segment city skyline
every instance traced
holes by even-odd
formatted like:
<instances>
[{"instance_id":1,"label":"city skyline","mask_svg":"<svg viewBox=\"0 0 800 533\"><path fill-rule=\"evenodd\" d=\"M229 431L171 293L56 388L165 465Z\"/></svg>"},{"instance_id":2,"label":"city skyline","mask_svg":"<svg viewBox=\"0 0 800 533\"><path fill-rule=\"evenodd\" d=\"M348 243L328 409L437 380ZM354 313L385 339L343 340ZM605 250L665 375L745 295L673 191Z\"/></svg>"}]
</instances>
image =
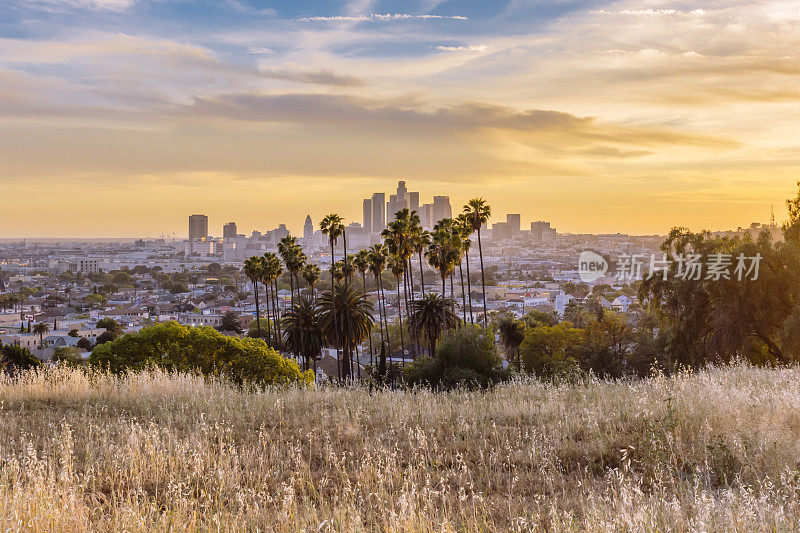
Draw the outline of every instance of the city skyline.
<instances>
[{"instance_id":1,"label":"city skyline","mask_svg":"<svg viewBox=\"0 0 800 533\"><path fill-rule=\"evenodd\" d=\"M448 194L454 209L473 196L487 198L497 213L519 213L524 219L547 219L564 232L664 234L673 226L715 230L766 221L772 205L780 222L800 172L796 128L799 116L797 87L800 4L796 0L683 2L590 1L547 4L504 0L498 2L353 0L306 2L246 0L195 3L172 0L8 0L0 8L0 193L11 199L0 213L0 237L127 237L183 233L184 215L203 211L213 220L234 219L243 227L268 227L283 223L300 232L304 215L336 211L352 222L362 218L360 199L405 178L422 197Z\"/></svg>"}]
</instances>

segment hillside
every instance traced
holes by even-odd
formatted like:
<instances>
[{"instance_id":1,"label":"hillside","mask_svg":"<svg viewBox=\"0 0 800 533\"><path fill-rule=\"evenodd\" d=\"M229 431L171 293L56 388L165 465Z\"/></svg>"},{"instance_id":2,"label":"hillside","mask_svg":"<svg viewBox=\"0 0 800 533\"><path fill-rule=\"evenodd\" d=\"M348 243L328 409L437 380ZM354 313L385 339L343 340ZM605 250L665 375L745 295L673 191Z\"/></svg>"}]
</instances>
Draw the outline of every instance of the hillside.
<instances>
[{"instance_id":1,"label":"hillside","mask_svg":"<svg viewBox=\"0 0 800 533\"><path fill-rule=\"evenodd\" d=\"M136 531L155 530L401 530L405 531L478 530L712 530L797 529L800 514L800 369L770 370L736 367L666 378L661 376L638 382L596 382L558 385L524 382L503 385L490 392L372 392L367 389L278 390L258 395L192 377L146 374L120 381L60 369L0 385L0 525L3 529Z\"/></svg>"}]
</instances>

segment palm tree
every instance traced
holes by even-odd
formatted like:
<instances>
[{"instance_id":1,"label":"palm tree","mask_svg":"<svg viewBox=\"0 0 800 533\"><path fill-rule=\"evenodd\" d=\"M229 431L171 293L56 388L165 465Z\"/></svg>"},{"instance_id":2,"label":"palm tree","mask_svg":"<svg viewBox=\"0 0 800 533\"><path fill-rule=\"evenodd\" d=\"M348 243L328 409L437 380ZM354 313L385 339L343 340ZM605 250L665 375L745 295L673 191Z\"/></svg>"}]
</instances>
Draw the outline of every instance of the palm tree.
<instances>
[{"instance_id":1,"label":"palm tree","mask_svg":"<svg viewBox=\"0 0 800 533\"><path fill-rule=\"evenodd\" d=\"M282 238L278 245L278 250L283 260L290 277L291 305L294 306L294 290L296 284L299 292L299 273L305 264L307 258L302 249L297 243L295 237L291 236L287 236Z\"/></svg>"},{"instance_id":2,"label":"palm tree","mask_svg":"<svg viewBox=\"0 0 800 533\"><path fill-rule=\"evenodd\" d=\"M257 330L258 337L261 338L260 319L260 314L258 288L258 283L261 278L265 264L264 258L253 256L245 260L243 270L246 277L252 282L255 295Z\"/></svg>"},{"instance_id":3,"label":"palm tree","mask_svg":"<svg viewBox=\"0 0 800 533\"><path fill-rule=\"evenodd\" d=\"M411 215L408 208L404 208L395 214L395 220L389 223L387 229L381 232L390 255L407 264L413 252L413 242L411 232ZM408 312L408 284L405 280L406 267L404 265L403 270L404 281L403 283L406 306Z\"/></svg>"},{"instance_id":4,"label":"palm tree","mask_svg":"<svg viewBox=\"0 0 800 533\"><path fill-rule=\"evenodd\" d=\"M519 355L519 347L523 340L525 335L524 326L521 322L511 315L507 315L502 317L498 324L498 331L501 341L505 347L509 365L515 358L518 371L520 371L521 367Z\"/></svg>"},{"instance_id":5,"label":"palm tree","mask_svg":"<svg viewBox=\"0 0 800 533\"><path fill-rule=\"evenodd\" d=\"M400 329L401 351L401 356L404 356L405 352L402 316L402 307L400 297L400 278L405 274L405 261L403 261L401 257L394 256L389 259L388 267L395 277L397 293L398 319L398 324Z\"/></svg>"},{"instance_id":6,"label":"palm tree","mask_svg":"<svg viewBox=\"0 0 800 533\"><path fill-rule=\"evenodd\" d=\"M438 270L442 283L442 287L441 296L444 301L446 298L446 279L454 273L455 262L458 256L458 251L460 244L454 234L450 231L451 219L442 219L436 224L427 253L429 264ZM444 315L441 322L447 325Z\"/></svg>"},{"instance_id":7,"label":"palm tree","mask_svg":"<svg viewBox=\"0 0 800 533\"><path fill-rule=\"evenodd\" d=\"M361 273L362 279L363 292L367 294L366 279L366 274L369 268L369 252L366 250L360 250L354 257L352 262L354 267ZM370 366L374 368L374 352L372 340L372 336L370 334L369 339L370 361Z\"/></svg>"},{"instance_id":8,"label":"palm tree","mask_svg":"<svg viewBox=\"0 0 800 533\"><path fill-rule=\"evenodd\" d=\"M43 341L43 335L49 332L50 330L49 326L45 322L41 322L34 325L32 332L35 334L40 336L40 348L44 348Z\"/></svg>"},{"instance_id":9,"label":"palm tree","mask_svg":"<svg viewBox=\"0 0 800 533\"><path fill-rule=\"evenodd\" d=\"M421 225L415 234L413 243L414 251L418 254L420 279L422 296L425 296L424 274L423 255L430 243L430 232L421 228Z\"/></svg>"},{"instance_id":10,"label":"palm tree","mask_svg":"<svg viewBox=\"0 0 800 533\"><path fill-rule=\"evenodd\" d=\"M280 310L278 303L278 280L283 272L280 259L274 252L268 252L263 255L266 263L265 273L265 277L268 281L264 283L269 283L271 287L272 297L274 322L276 331L276 341L279 346L282 338L280 322L281 321Z\"/></svg>"},{"instance_id":11,"label":"palm tree","mask_svg":"<svg viewBox=\"0 0 800 533\"><path fill-rule=\"evenodd\" d=\"M284 335L284 340L289 350L303 358L304 362L304 370L308 370L311 366L312 360L316 371L316 360L320 353L323 342L323 337L319 322L318 311L312 299L306 295L298 298L298 303L283 317Z\"/></svg>"},{"instance_id":12,"label":"palm tree","mask_svg":"<svg viewBox=\"0 0 800 533\"><path fill-rule=\"evenodd\" d=\"M388 342L389 348L389 352L391 352L391 343L388 336L388 321L386 317L385 304L385 299L382 274L386 266L388 252L384 246L380 244L376 244L371 247L368 253L369 268L375 277L376 285L378 291L379 317L379 324L381 320L381 311L383 311L383 324L385 324L386 336L384 338L384 327L380 326L381 340L381 346ZM382 361L382 366L385 366L385 361Z\"/></svg>"},{"instance_id":13,"label":"palm tree","mask_svg":"<svg viewBox=\"0 0 800 533\"><path fill-rule=\"evenodd\" d=\"M344 226L342 217L332 212L324 217L320 224L320 229L323 235L328 235L331 251L331 292L333 292L335 285L334 273L335 265L335 255L334 248L337 238L343 235L344 231ZM334 338L334 343L337 353L337 361L339 358L339 343L338 339ZM339 328L338 324L334 324L334 335L338 334ZM337 362L338 375L338 378L341 379L341 368ZM336 313L333 316L334 321L338 320Z\"/></svg>"},{"instance_id":14,"label":"palm tree","mask_svg":"<svg viewBox=\"0 0 800 533\"><path fill-rule=\"evenodd\" d=\"M477 231L481 269L481 279L483 298L483 304L484 324L486 323L487 315L486 295L485 286L484 266L482 253L481 230L482 225L488 222L491 215L491 207L481 198L476 198L470 200L464 207L463 213L467 216L473 230Z\"/></svg>"},{"instance_id":15,"label":"palm tree","mask_svg":"<svg viewBox=\"0 0 800 533\"><path fill-rule=\"evenodd\" d=\"M363 292L353 287L342 284L336 284L331 291L323 294L319 301L319 324L325 338L330 342L341 342L347 352L342 360L345 365L344 373L349 376L353 375L350 366L350 349L360 343L370 334L373 321L372 315L373 309L372 303L367 299Z\"/></svg>"},{"instance_id":16,"label":"palm tree","mask_svg":"<svg viewBox=\"0 0 800 533\"><path fill-rule=\"evenodd\" d=\"M456 327L459 321L450 304L440 296L434 293L430 293L412 302L412 312L409 319L409 327L425 338L429 344L429 356L433 356L435 352L435 347L444 330L448 327Z\"/></svg>"},{"instance_id":17,"label":"palm tree","mask_svg":"<svg viewBox=\"0 0 800 533\"><path fill-rule=\"evenodd\" d=\"M321 272L320 268L316 265L312 264L306 264L302 271L302 276L304 280L308 286L311 292L312 299L316 301L314 289L316 284L320 278Z\"/></svg>"},{"instance_id":18,"label":"palm tree","mask_svg":"<svg viewBox=\"0 0 800 533\"><path fill-rule=\"evenodd\" d=\"M473 315L471 291L470 269L469 260L469 253L472 241L471 241L470 237L473 232L471 224L467 216L462 213L457 218L458 225L461 229L461 236L463 240L462 244L462 248L465 257L467 285L467 290L470 319L470 323L474 325Z\"/></svg>"}]
</instances>

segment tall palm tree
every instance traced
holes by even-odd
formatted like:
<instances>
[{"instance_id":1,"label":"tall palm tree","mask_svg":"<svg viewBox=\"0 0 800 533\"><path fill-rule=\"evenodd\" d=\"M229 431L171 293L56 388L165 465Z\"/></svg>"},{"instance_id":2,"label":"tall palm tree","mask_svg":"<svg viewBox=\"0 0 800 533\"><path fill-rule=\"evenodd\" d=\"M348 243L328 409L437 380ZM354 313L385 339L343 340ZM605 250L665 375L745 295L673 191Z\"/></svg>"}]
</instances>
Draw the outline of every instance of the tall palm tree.
<instances>
[{"instance_id":1,"label":"tall palm tree","mask_svg":"<svg viewBox=\"0 0 800 533\"><path fill-rule=\"evenodd\" d=\"M301 247L296 241L296 237L290 236L286 236L278 243L278 250L283 260L290 277L291 305L294 306L294 298L295 286L297 286L299 293L299 273L305 265L307 258Z\"/></svg>"},{"instance_id":2,"label":"tall palm tree","mask_svg":"<svg viewBox=\"0 0 800 533\"><path fill-rule=\"evenodd\" d=\"M369 268L369 252L366 250L360 250L355 256L352 262L355 269L359 271L362 277L362 282L363 292L367 295L366 278L366 274ZM370 361L370 366L374 369L374 352L372 340L372 336L370 334L369 339Z\"/></svg>"},{"instance_id":3,"label":"tall palm tree","mask_svg":"<svg viewBox=\"0 0 800 533\"><path fill-rule=\"evenodd\" d=\"M312 298L315 303L316 297L314 290L315 286L319 279L321 274L321 270L317 265L311 264L306 264L302 271L302 276L304 280L308 286L310 290Z\"/></svg>"},{"instance_id":4,"label":"tall palm tree","mask_svg":"<svg viewBox=\"0 0 800 533\"><path fill-rule=\"evenodd\" d=\"M423 253L425 253L430 243L431 234L420 226L415 234L413 243L414 251L417 253L419 262L419 268L421 288L421 291L423 298L425 295L424 268L423 263Z\"/></svg>"},{"instance_id":5,"label":"tall palm tree","mask_svg":"<svg viewBox=\"0 0 800 533\"><path fill-rule=\"evenodd\" d=\"M50 330L49 326L45 322L41 322L34 325L32 332L35 334L40 336L40 348L44 348L43 341L43 335L49 332Z\"/></svg>"},{"instance_id":6,"label":"tall palm tree","mask_svg":"<svg viewBox=\"0 0 800 533\"><path fill-rule=\"evenodd\" d=\"M429 264L439 271L440 276L442 283L441 299L446 300L446 281L448 276L452 276L460 245L459 241L451 231L451 219L442 219L436 225L432 234L431 241L427 252ZM442 320L446 327L447 323L443 315Z\"/></svg>"},{"instance_id":7,"label":"tall palm tree","mask_svg":"<svg viewBox=\"0 0 800 533\"><path fill-rule=\"evenodd\" d=\"M268 252L264 254L267 267L265 270L265 276L268 280L271 286L272 297L273 301L274 321L276 332L276 341L279 346L282 338L281 329L281 316L278 298L278 280L283 273L283 269L279 257L273 252Z\"/></svg>"},{"instance_id":8,"label":"tall palm tree","mask_svg":"<svg viewBox=\"0 0 800 533\"><path fill-rule=\"evenodd\" d=\"M265 263L262 257L253 256L246 259L243 267L243 271L245 275L252 283L255 295L257 330L258 337L261 338L259 297L258 290L258 283L261 279Z\"/></svg>"},{"instance_id":9,"label":"tall palm tree","mask_svg":"<svg viewBox=\"0 0 800 533\"><path fill-rule=\"evenodd\" d=\"M511 315L507 315L502 317L498 324L498 331L500 339L506 350L507 357L510 365L514 359L517 365L517 370L520 371L521 367L519 355L519 347L524 339L525 333L524 324Z\"/></svg>"},{"instance_id":10,"label":"tall palm tree","mask_svg":"<svg viewBox=\"0 0 800 533\"><path fill-rule=\"evenodd\" d=\"M366 297L363 292L354 287L341 284L336 284L331 291L323 294L319 300L319 324L325 338L328 342L335 341L341 342L347 352L360 343L370 334L373 321L372 314L373 308L372 304ZM352 376L350 353L346 353L343 359L345 375Z\"/></svg>"},{"instance_id":11,"label":"tall palm tree","mask_svg":"<svg viewBox=\"0 0 800 533\"><path fill-rule=\"evenodd\" d=\"M473 230L477 231L481 269L481 281L483 297L483 308L484 324L486 324L488 314L487 313L484 267L482 252L481 228L489 219L491 215L491 207L481 198L475 198L470 200L464 207L463 213L467 216Z\"/></svg>"},{"instance_id":12,"label":"tall palm tree","mask_svg":"<svg viewBox=\"0 0 800 533\"><path fill-rule=\"evenodd\" d=\"M405 272L405 261L403 261L401 257L393 256L389 258L388 267L394 276L396 281L398 317L398 323L400 331L401 351L401 355L404 356L405 352L402 315L402 306L400 296L400 280Z\"/></svg>"},{"instance_id":13,"label":"tall palm tree","mask_svg":"<svg viewBox=\"0 0 800 533\"><path fill-rule=\"evenodd\" d=\"M425 337L429 344L429 355L434 356L436 345L444 330L448 327L457 327L459 319L451 307L445 299L434 293L430 293L412 302L412 312L409 319L409 327Z\"/></svg>"},{"instance_id":14,"label":"tall palm tree","mask_svg":"<svg viewBox=\"0 0 800 533\"><path fill-rule=\"evenodd\" d=\"M386 317L385 304L385 298L382 274L386 267L388 253L384 245L379 244L374 244L368 252L369 268L375 277L376 286L378 291L379 317L379 323L382 317L384 326L385 324L386 337L384 337L384 327L380 327L381 339L382 346L387 342L389 347L389 352L391 352L391 343L388 336L388 321ZM381 318L381 310L383 313Z\"/></svg>"},{"instance_id":15,"label":"tall palm tree","mask_svg":"<svg viewBox=\"0 0 800 533\"><path fill-rule=\"evenodd\" d=\"M331 251L331 292L333 292L335 285L334 273L335 267L335 253L334 249L337 239L342 236L345 230L342 217L334 213L332 213L325 216L320 223L320 229L323 235L327 235L329 240ZM340 348L338 339L334 339L334 344L337 354L337 360L338 378L341 379L341 367L339 361L339 352ZM334 324L333 331L335 335L339 330L338 324ZM337 321L338 319L335 313L332 318Z\"/></svg>"},{"instance_id":16,"label":"tall palm tree","mask_svg":"<svg viewBox=\"0 0 800 533\"><path fill-rule=\"evenodd\" d=\"M465 257L467 289L468 300L470 319L470 323L474 325L472 303L470 274L469 253L472 242L470 238L473 232L471 224L467 216L463 213L457 217L457 222L461 230L461 236L463 240L462 244L462 248Z\"/></svg>"},{"instance_id":17,"label":"tall palm tree","mask_svg":"<svg viewBox=\"0 0 800 533\"><path fill-rule=\"evenodd\" d=\"M303 358L304 364L304 370L309 370L313 361L316 370L316 360L320 354L323 342L323 336L319 321L318 310L309 296L302 296L287 314L283 317L284 335L284 340L289 350Z\"/></svg>"}]
</instances>

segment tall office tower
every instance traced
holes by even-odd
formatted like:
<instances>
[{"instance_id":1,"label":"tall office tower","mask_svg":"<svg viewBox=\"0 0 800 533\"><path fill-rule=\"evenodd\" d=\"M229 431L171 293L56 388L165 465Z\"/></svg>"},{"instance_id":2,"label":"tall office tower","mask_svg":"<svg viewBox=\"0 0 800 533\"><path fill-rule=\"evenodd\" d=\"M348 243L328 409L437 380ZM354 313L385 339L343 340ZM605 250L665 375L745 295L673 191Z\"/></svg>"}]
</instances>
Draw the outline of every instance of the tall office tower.
<instances>
[{"instance_id":1,"label":"tall office tower","mask_svg":"<svg viewBox=\"0 0 800 533\"><path fill-rule=\"evenodd\" d=\"M235 238L237 235L237 227L235 222L229 222L223 226L223 238Z\"/></svg>"},{"instance_id":2,"label":"tall office tower","mask_svg":"<svg viewBox=\"0 0 800 533\"><path fill-rule=\"evenodd\" d=\"M550 231L550 223L543 221L537 221L531 223L531 233L532 237L535 242L542 242L544 233Z\"/></svg>"},{"instance_id":3,"label":"tall office tower","mask_svg":"<svg viewBox=\"0 0 800 533\"><path fill-rule=\"evenodd\" d=\"M433 208L433 204L423 204L419 209L420 222L423 228L431 229L433 225L432 223L433 215L432 217Z\"/></svg>"},{"instance_id":4,"label":"tall office tower","mask_svg":"<svg viewBox=\"0 0 800 533\"><path fill-rule=\"evenodd\" d=\"M439 221L445 218L452 218L452 213L449 198L448 196L433 196L433 203L431 225L435 225Z\"/></svg>"},{"instance_id":5,"label":"tall office tower","mask_svg":"<svg viewBox=\"0 0 800 533\"><path fill-rule=\"evenodd\" d=\"M389 202L387 204L387 210L386 214L387 218L387 223L395 218L395 214L403 209L409 208L409 196L404 181L399 181L396 194L390 196Z\"/></svg>"},{"instance_id":6,"label":"tall office tower","mask_svg":"<svg viewBox=\"0 0 800 533\"><path fill-rule=\"evenodd\" d=\"M205 215L191 215L189 218L189 240L204 239L208 236L208 217Z\"/></svg>"},{"instance_id":7,"label":"tall office tower","mask_svg":"<svg viewBox=\"0 0 800 533\"><path fill-rule=\"evenodd\" d=\"M303 238L308 239L312 238L314 233L314 229L310 215L307 215L304 225L303 232Z\"/></svg>"},{"instance_id":8,"label":"tall office tower","mask_svg":"<svg viewBox=\"0 0 800 533\"><path fill-rule=\"evenodd\" d=\"M363 199L362 216L362 226L365 232L370 233L372 232L372 199Z\"/></svg>"},{"instance_id":9,"label":"tall office tower","mask_svg":"<svg viewBox=\"0 0 800 533\"><path fill-rule=\"evenodd\" d=\"M510 225L507 221L493 224L492 229L492 239L496 242L502 240L510 239L512 236L512 230Z\"/></svg>"},{"instance_id":10,"label":"tall office tower","mask_svg":"<svg viewBox=\"0 0 800 533\"><path fill-rule=\"evenodd\" d=\"M520 214L507 214L507 223L509 224L512 236L520 233L521 227L521 218Z\"/></svg>"},{"instance_id":11,"label":"tall office tower","mask_svg":"<svg viewBox=\"0 0 800 533\"><path fill-rule=\"evenodd\" d=\"M419 201L419 192L408 192L408 208L412 211L416 211L419 213L420 206Z\"/></svg>"},{"instance_id":12,"label":"tall office tower","mask_svg":"<svg viewBox=\"0 0 800 533\"><path fill-rule=\"evenodd\" d=\"M381 233L386 227L386 215L385 211L386 207L385 200L385 193L374 193L372 196L372 233Z\"/></svg>"}]
</instances>

